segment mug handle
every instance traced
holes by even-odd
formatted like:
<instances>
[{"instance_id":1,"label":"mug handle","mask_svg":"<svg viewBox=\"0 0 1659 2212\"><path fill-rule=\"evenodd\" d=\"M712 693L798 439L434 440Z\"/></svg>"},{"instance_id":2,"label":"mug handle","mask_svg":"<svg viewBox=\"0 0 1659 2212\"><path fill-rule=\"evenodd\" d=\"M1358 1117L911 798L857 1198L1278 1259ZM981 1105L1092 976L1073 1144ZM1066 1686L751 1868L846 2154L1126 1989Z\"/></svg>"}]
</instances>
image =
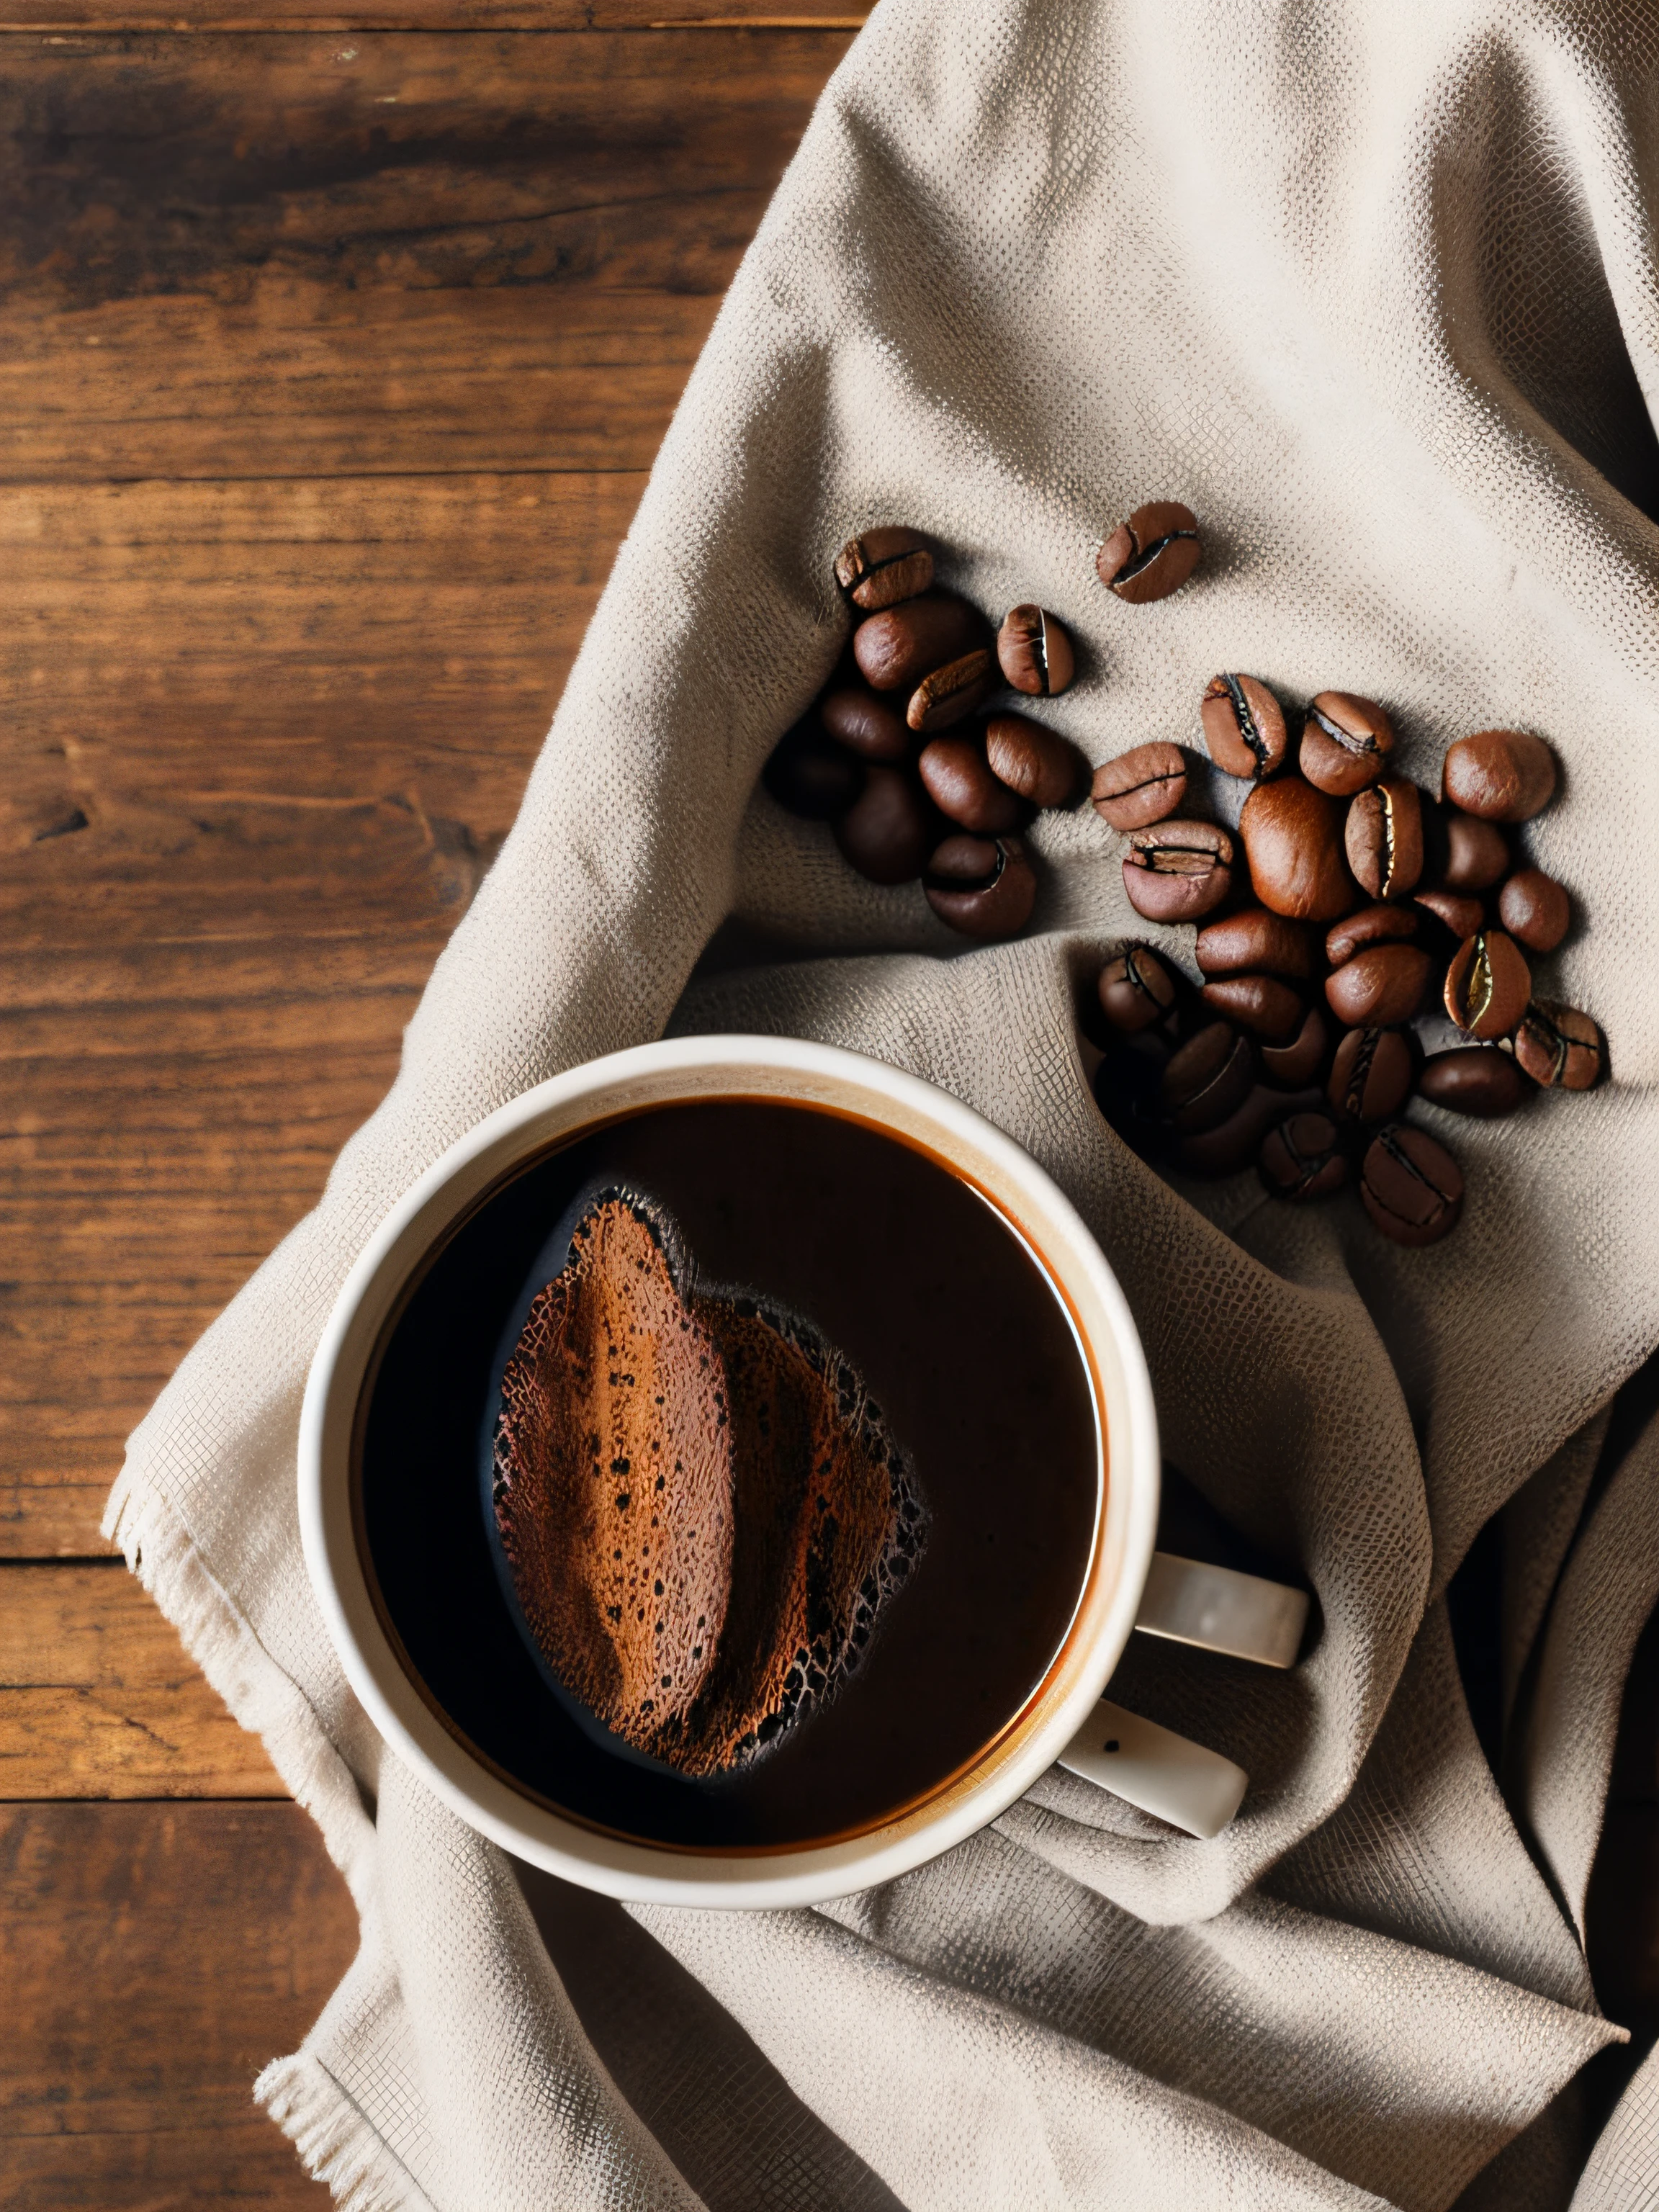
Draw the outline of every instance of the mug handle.
<instances>
[{"instance_id":1,"label":"mug handle","mask_svg":"<svg viewBox=\"0 0 1659 2212\"><path fill-rule=\"evenodd\" d=\"M1205 1650L1281 1669L1293 1667L1306 1626L1310 1603L1307 1593L1253 1575L1157 1552L1153 1554L1135 1624L1137 1630Z\"/></svg>"}]
</instances>

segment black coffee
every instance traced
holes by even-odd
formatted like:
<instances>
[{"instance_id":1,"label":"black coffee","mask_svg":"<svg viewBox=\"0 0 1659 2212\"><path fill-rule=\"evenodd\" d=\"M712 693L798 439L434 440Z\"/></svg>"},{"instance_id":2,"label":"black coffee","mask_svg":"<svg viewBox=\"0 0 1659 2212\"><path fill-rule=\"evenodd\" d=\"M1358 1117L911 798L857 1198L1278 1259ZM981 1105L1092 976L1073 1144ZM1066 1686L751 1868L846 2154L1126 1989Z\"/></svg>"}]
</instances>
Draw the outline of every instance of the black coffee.
<instances>
[{"instance_id":1,"label":"black coffee","mask_svg":"<svg viewBox=\"0 0 1659 2212\"><path fill-rule=\"evenodd\" d=\"M1043 1678L1069 1626L1091 1556L1103 1458L1091 1389L1067 1318L1043 1271L994 1207L933 1159L861 1124L806 1107L714 1101L654 1109L624 1119L543 1158L490 1196L442 1248L398 1316L369 1381L358 1466L361 1542L382 1613L416 1677L453 1730L521 1789L582 1820L640 1839L684 1848L802 1844L870 1827L933 1792L996 1737ZM921 1560L888 1605L863 1662L835 1700L793 1728L765 1759L735 1774L696 1782L614 1756L580 1728L549 1689L501 1595L480 1498L477 1440L494 1405L497 1346L537 1256L577 1192L598 1177L632 1185L672 1211L705 1278L743 1286L808 1317L861 1371L916 1475L931 1519Z\"/></svg>"}]
</instances>

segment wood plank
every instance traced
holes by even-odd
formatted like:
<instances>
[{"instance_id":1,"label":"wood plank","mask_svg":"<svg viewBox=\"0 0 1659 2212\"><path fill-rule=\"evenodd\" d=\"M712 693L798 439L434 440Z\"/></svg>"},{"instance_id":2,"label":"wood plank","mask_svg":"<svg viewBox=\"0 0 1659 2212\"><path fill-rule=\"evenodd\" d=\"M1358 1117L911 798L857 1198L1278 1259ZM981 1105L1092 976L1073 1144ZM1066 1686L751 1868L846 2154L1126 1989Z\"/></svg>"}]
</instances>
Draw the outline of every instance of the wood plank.
<instances>
[{"instance_id":1,"label":"wood plank","mask_svg":"<svg viewBox=\"0 0 1659 2212\"><path fill-rule=\"evenodd\" d=\"M173 0L164 7L138 0L0 0L0 30L40 33L248 33L277 30L336 33L351 31L609 30L665 31L688 28L772 33L808 30L855 32L867 19L867 9L799 9L793 12L778 0Z\"/></svg>"},{"instance_id":2,"label":"wood plank","mask_svg":"<svg viewBox=\"0 0 1659 2212\"><path fill-rule=\"evenodd\" d=\"M307 2180L286 2139L252 2106L250 2082L269 2058L297 2047L356 1950L356 1912L311 1821L292 1803L197 1805L34 1805L0 1808L0 1978L7 1994L8 2033L0 2039L0 2168L6 2200L39 2212L160 2212L200 2202L326 2210L327 2191Z\"/></svg>"},{"instance_id":3,"label":"wood plank","mask_svg":"<svg viewBox=\"0 0 1659 2212\"><path fill-rule=\"evenodd\" d=\"M257 1739L240 1729L184 1650L175 1632L120 1561L92 1561L0 1565L0 1800L283 1797L287 1794Z\"/></svg>"}]
</instances>

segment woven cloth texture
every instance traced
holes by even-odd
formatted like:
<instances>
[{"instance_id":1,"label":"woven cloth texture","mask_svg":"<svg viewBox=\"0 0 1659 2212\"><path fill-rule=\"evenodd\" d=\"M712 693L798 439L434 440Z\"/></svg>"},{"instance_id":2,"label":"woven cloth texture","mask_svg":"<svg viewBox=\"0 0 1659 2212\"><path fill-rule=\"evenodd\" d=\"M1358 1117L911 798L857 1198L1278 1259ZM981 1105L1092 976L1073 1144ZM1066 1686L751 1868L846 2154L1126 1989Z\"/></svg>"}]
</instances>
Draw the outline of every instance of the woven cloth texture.
<instances>
[{"instance_id":1,"label":"woven cloth texture","mask_svg":"<svg viewBox=\"0 0 1659 2212\"><path fill-rule=\"evenodd\" d=\"M1659 9L1577 0L884 0L827 89L690 380L502 854L432 975L388 1100L341 1155L321 1200L191 1352L133 1439L108 1523L220 1688L317 1817L363 1913L362 1954L303 2048L262 2077L260 2096L354 2212L561 2207L1261 2208L1563 2204L1576 2185L1563 2121L1579 2068L1607 2043L1578 1937L1626 1668L1659 1582L1659 1436L1599 1469L1610 1401L1659 1341L1654 823L1659 817L1659 451L1644 395L1659 390ZM1148 1353L1168 1456L1247 1539L1310 1578L1323 1621L1312 1656L1283 1676L1133 1638L1113 1694L1240 1759L1253 1784L1234 1825L1209 1843L1176 1835L1057 1769L989 1831L887 1889L796 1914L625 1911L514 1869L398 1766L349 1694L306 1580L296 1526L295 1427L309 1358L353 1257L412 1179L488 1111L550 1073L672 1030L782 1032L846 1045L933 1079L1020 1139L1081 1209L1125 1286ZM1079 680L1036 713L1099 761L1155 736L1194 743L1204 680L1242 666L1297 698L1335 685L1389 702L1405 772L1432 787L1447 743L1493 724L1536 728L1558 749L1564 787L1527 844L1573 891L1580 922L1540 979L1607 1029L1614 1079L1492 1125L1413 1110L1455 1146L1469 1181L1463 1225L1427 1252L1380 1242L1351 1197L1306 1212L1268 1205L1253 1180L1171 1188L1121 1147L1091 1102L1072 1016L1077 982L1129 933L1191 960L1190 931L1146 931L1122 898L1120 841L1087 808L1042 819L1036 922L1023 942L965 951L912 887L876 890L757 791L763 761L833 665L847 633L830 562L850 533L894 519L934 534L945 579L991 612L1036 598L1072 629ZM1508 1542L1502 1662L1517 1780L1502 1796L1469 1721L1443 1593L1478 1532L1501 1511ZM1148 497L1183 499L1204 519L1205 564L1173 599L1132 609L1100 589L1092 555L1113 523ZM1578 2188L1581 2212L1659 2203L1659 2095L1651 2066L1632 2084Z\"/></svg>"}]
</instances>

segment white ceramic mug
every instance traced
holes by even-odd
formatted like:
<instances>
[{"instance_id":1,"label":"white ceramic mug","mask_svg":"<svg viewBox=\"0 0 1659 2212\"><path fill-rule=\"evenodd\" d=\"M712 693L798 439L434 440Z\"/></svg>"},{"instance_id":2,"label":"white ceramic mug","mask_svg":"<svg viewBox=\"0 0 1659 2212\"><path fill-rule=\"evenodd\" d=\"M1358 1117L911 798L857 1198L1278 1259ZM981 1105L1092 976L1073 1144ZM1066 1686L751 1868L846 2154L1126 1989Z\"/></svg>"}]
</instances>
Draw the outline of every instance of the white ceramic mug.
<instances>
[{"instance_id":1,"label":"white ceramic mug","mask_svg":"<svg viewBox=\"0 0 1659 2212\"><path fill-rule=\"evenodd\" d=\"M1304 1597L1269 1583L1154 1554L1160 1468L1156 1415L1146 1362L1124 1296L1093 1237L1055 1184L1018 1145L944 1091L886 1066L836 1048L787 1038L713 1036L658 1042L586 1064L525 1093L484 1120L435 1162L382 1222L344 1284L312 1366L301 1420L300 1510L307 1565L331 1635L354 1691L397 1753L468 1822L513 1852L557 1875L617 1897L684 1905L778 1907L806 1905L890 1879L941 1852L993 1820L1057 1760L1196 1834L1213 1834L1236 1811L1247 1778L1227 1759L1103 1702L1103 1692L1134 1627L1273 1664L1291 1664L1307 1608ZM1092 1552L1071 1627L1036 1691L963 1773L886 1823L825 1843L766 1849L675 1850L598 1831L518 1789L446 1725L400 1661L374 1605L354 1521L351 1461L359 1407L379 1340L410 1279L479 1199L520 1166L598 1124L643 1109L723 1097L810 1105L850 1115L933 1154L992 1203L1038 1257L1071 1323L1095 1397L1101 1478Z\"/></svg>"}]
</instances>

